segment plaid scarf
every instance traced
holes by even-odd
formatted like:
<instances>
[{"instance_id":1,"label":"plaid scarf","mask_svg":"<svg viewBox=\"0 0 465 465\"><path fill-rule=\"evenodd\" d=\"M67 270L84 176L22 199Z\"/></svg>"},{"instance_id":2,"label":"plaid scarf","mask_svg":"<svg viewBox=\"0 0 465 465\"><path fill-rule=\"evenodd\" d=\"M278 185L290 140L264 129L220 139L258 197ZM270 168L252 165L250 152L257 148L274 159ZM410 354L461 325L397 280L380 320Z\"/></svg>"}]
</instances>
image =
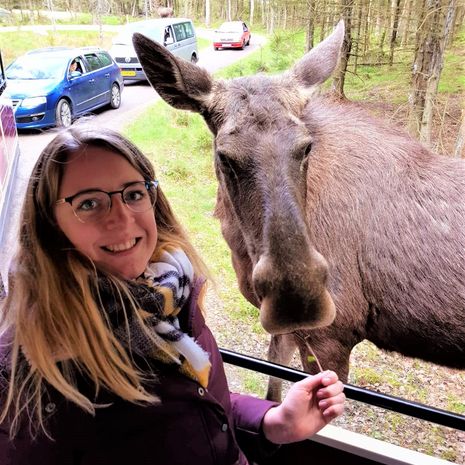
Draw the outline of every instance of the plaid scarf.
<instances>
[{"instance_id":1,"label":"plaid scarf","mask_svg":"<svg viewBox=\"0 0 465 465\"><path fill-rule=\"evenodd\" d=\"M210 364L208 355L193 339L180 330L178 315L189 297L194 275L192 265L184 252L179 249L163 250L157 262L150 263L142 276L126 284L136 303L137 311L144 322L145 328L142 328L139 320L132 310L133 306L125 300L126 316L121 306L120 299L115 297L115 289L108 279L103 277L99 277L99 293L102 304L115 335L122 344L133 352L145 358L154 358L168 364L176 363L182 373L198 381L202 386L207 387Z\"/></svg>"}]
</instances>

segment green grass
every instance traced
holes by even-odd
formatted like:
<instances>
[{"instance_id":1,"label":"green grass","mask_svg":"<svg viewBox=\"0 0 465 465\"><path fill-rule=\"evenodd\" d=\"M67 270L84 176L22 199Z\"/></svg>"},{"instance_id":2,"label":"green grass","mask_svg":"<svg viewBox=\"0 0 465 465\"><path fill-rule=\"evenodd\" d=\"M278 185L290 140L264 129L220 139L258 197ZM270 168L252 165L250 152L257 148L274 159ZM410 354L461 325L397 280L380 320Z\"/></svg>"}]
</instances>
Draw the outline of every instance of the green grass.
<instances>
[{"instance_id":1,"label":"green grass","mask_svg":"<svg viewBox=\"0 0 465 465\"><path fill-rule=\"evenodd\" d=\"M253 372L247 371L242 374L243 385L248 393L252 393L260 398L264 398L266 394L267 387L268 381L267 377L258 373Z\"/></svg>"},{"instance_id":2,"label":"green grass","mask_svg":"<svg viewBox=\"0 0 465 465\"><path fill-rule=\"evenodd\" d=\"M63 31L57 30L56 32L50 31L43 33L37 33L28 31L0 32L0 47L5 65L9 64L15 59L26 52L38 48L56 46L67 46L71 47L90 46L98 46L108 50L111 45L111 41L115 33L111 32L104 32L102 42L100 40L98 31Z\"/></svg>"},{"instance_id":3,"label":"green grass","mask_svg":"<svg viewBox=\"0 0 465 465\"><path fill-rule=\"evenodd\" d=\"M460 399L453 395L448 395L447 400L447 410L449 410L457 413L463 415L465 415L465 401L462 399Z\"/></svg>"}]
</instances>

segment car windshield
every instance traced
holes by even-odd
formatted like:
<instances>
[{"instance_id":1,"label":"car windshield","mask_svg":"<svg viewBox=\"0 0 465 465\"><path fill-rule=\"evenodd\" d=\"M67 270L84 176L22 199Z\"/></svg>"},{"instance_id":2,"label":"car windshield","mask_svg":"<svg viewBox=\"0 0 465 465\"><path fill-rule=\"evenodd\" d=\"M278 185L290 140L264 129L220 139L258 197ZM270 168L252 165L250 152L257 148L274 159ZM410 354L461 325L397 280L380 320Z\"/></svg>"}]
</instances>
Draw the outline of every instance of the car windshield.
<instances>
[{"instance_id":1,"label":"car windshield","mask_svg":"<svg viewBox=\"0 0 465 465\"><path fill-rule=\"evenodd\" d=\"M8 67L6 71L6 75L8 79L36 80L37 79L62 79L68 61L62 57L57 57L50 55L45 56L41 54L35 55L26 55L19 58Z\"/></svg>"},{"instance_id":2,"label":"car windshield","mask_svg":"<svg viewBox=\"0 0 465 465\"><path fill-rule=\"evenodd\" d=\"M143 34L148 37L161 43L162 37L162 32L161 28L153 26L143 26L134 24L127 26L125 30L115 38L112 41L114 45L132 45L132 35L136 32Z\"/></svg>"},{"instance_id":3,"label":"car windshield","mask_svg":"<svg viewBox=\"0 0 465 465\"><path fill-rule=\"evenodd\" d=\"M220 32L241 32L243 31L242 24L240 23L232 22L228 22L222 24L219 29Z\"/></svg>"}]
</instances>

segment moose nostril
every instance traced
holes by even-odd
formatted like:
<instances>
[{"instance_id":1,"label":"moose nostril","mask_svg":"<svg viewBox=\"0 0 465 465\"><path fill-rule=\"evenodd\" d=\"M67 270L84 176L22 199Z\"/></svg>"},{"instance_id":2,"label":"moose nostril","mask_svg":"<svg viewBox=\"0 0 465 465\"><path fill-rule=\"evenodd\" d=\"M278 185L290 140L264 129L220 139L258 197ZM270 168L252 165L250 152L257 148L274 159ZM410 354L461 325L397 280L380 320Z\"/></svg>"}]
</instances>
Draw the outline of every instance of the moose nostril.
<instances>
[{"instance_id":1,"label":"moose nostril","mask_svg":"<svg viewBox=\"0 0 465 465\"><path fill-rule=\"evenodd\" d=\"M254 290L259 300L261 301L270 293L272 284L271 273L272 269L270 260L267 256L262 255L257 263L254 268L252 274L252 279Z\"/></svg>"}]
</instances>

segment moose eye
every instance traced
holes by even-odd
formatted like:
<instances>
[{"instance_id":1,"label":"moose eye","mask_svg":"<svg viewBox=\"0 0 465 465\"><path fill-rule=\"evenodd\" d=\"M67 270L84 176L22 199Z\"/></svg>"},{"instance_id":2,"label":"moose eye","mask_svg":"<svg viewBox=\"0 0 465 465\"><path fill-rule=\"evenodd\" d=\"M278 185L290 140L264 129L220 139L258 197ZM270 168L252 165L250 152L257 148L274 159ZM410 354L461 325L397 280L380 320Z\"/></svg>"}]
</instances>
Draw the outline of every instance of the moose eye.
<instances>
[{"instance_id":1,"label":"moose eye","mask_svg":"<svg viewBox=\"0 0 465 465\"><path fill-rule=\"evenodd\" d=\"M309 143L306 147L304 151L304 156L307 157L308 157L312 149L312 143Z\"/></svg>"},{"instance_id":2,"label":"moose eye","mask_svg":"<svg viewBox=\"0 0 465 465\"><path fill-rule=\"evenodd\" d=\"M225 154L223 152L219 152L217 153L220 169L224 172L232 172L237 173L239 169L238 163L230 157L229 157Z\"/></svg>"}]
</instances>

